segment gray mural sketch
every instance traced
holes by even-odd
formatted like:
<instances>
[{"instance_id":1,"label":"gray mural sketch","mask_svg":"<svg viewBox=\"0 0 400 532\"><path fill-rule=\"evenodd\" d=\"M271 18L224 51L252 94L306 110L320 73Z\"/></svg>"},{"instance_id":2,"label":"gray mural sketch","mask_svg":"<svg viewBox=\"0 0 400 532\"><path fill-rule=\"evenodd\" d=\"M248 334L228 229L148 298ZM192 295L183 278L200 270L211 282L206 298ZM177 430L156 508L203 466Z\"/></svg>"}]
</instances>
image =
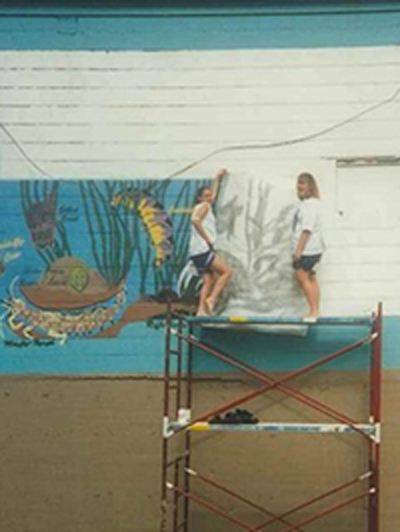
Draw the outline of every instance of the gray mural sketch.
<instances>
[{"instance_id":1,"label":"gray mural sketch","mask_svg":"<svg viewBox=\"0 0 400 532\"><path fill-rule=\"evenodd\" d=\"M246 179L229 176L229 184L221 193L217 215L219 233L218 246L227 261L234 270L235 274L217 310L227 315L259 315L292 316L301 314L304 309L304 303L295 281L291 264L291 252L290 245L292 208L295 199L292 186L282 186L282 179L265 177Z\"/></svg>"}]
</instances>

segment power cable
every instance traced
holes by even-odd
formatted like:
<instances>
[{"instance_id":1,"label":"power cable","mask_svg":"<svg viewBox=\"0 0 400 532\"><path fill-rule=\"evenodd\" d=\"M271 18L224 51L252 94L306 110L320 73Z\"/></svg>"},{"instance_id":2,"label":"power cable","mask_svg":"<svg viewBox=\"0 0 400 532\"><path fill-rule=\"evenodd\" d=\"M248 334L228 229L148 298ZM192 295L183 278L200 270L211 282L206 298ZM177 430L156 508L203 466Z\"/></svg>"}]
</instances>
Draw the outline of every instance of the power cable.
<instances>
[{"instance_id":1,"label":"power cable","mask_svg":"<svg viewBox=\"0 0 400 532\"><path fill-rule=\"evenodd\" d=\"M398 87L391 96L377 103L372 105L348 118L310 134L282 141L263 144L233 145L220 148L212 151L198 159L158 181L162 182L169 181L190 170L216 155L228 152L250 150L264 150L290 146L310 141L325 135L343 127L376 110L394 101L400 93L400 87ZM57 179L46 171L33 160L4 123L0 122L0 127L5 133L27 162L41 174L51 179Z\"/></svg>"}]
</instances>

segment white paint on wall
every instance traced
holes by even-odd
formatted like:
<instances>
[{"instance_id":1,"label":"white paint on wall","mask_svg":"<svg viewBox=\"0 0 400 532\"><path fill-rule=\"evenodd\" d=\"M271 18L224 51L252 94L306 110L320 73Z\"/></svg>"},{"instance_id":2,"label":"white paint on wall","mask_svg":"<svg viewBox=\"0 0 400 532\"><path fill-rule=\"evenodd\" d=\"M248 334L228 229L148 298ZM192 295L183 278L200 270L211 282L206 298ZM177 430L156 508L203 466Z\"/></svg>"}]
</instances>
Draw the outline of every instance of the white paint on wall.
<instances>
[{"instance_id":1,"label":"white paint on wall","mask_svg":"<svg viewBox=\"0 0 400 532\"><path fill-rule=\"evenodd\" d=\"M181 177L198 178L213 174L216 168L225 166L240 180L259 182L267 178L282 184L294 199L294 178L299 171L307 169L315 173L320 183L324 205L326 252L320 271L323 294L323 313L346 314L368 312L382 299L387 313L400 314L400 223L398 213L400 167L336 168L336 159L348 157L400 156L400 49L396 47L342 49L163 52L1 52L0 57L0 170L2 179L50 178L61 179L165 178L193 164Z\"/></svg>"},{"instance_id":2,"label":"white paint on wall","mask_svg":"<svg viewBox=\"0 0 400 532\"><path fill-rule=\"evenodd\" d=\"M56 178L104 178L139 177L162 178L215 151L234 145L268 144L296 139L322 131L390 98L400 86L400 52L398 47L276 51L272 50L188 52L1 52L0 57L0 121L32 160L47 174ZM305 159L355 155L397 153L400 112L400 97L338 129L305 142L282 148L224 152L193 169L190 176L204 176L224 161L240 169L249 162L267 165L283 160L301 165ZM0 135L3 157L2 176L9 178L40 177L40 172L28 162L3 130Z\"/></svg>"}]
</instances>

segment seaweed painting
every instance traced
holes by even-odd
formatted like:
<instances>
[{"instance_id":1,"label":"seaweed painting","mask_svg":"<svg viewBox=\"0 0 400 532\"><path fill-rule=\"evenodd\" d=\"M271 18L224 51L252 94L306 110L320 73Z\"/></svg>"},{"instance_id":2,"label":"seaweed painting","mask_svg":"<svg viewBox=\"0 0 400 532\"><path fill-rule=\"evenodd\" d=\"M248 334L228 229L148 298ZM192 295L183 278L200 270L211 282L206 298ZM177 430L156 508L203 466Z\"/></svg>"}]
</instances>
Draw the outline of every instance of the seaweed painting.
<instances>
[{"instance_id":1,"label":"seaweed painting","mask_svg":"<svg viewBox=\"0 0 400 532\"><path fill-rule=\"evenodd\" d=\"M116 183L104 183L104 188L94 181L78 182L83 205L84 213L89 232L90 243L93 257L99 272L110 286L117 286L124 282L131 266L134 250L126 219L113 209L112 202Z\"/></svg>"},{"instance_id":2,"label":"seaweed painting","mask_svg":"<svg viewBox=\"0 0 400 532\"><path fill-rule=\"evenodd\" d=\"M75 336L113 337L118 335L122 327L132 322L150 320L165 313L167 302L190 311L196 300L196 289L184 283L182 293L177 292L178 281L188 258L191 207L196 188L208 182L181 181L177 182L152 180L106 181L89 180L76 182L36 181L22 182L20 188L22 212L33 250L44 263L44 268L31 270L28 281L24 275L15 278L9 288L9 295L2 301L6 311L3 318L12 332L26 339L51 338L63 343Z\"/></svg>"}]
</instances>

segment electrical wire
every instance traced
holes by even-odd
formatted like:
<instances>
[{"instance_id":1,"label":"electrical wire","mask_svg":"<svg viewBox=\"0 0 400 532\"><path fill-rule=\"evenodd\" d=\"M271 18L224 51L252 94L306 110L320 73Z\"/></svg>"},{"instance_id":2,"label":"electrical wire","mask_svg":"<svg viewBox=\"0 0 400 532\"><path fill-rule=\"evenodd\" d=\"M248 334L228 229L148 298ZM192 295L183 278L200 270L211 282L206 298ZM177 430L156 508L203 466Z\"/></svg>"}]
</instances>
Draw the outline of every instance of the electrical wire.
<instances>
[{"instance_id":1,"label":"electrical wire","mask_svg":"<svg viewBox=\"0 0 400 532\"><path fill-rule=\"evenodd\" d=\"M225 147L215 150L210 153L168 176L163 180L170 180L184 173L212 157L219 154L232 151L271 149L298 144L312 140L329 133L357 120L363 116L380 108L394 101L400 93L400 87L398 87L394 93L390 97L359 112L344 120L320 130L310 134L295 138L266 144L234 145Z\"/></svg>"},{"instance_id":2,"label":"electrical wire","mask_svg":"<svg viewBox=\"0 0 400 532\"><path fill-rule=\"evenodd\" d=\"M56 179L51 175L40 167L28 154L22 146L9 130L4 124L0 122L0 127L15 146L21 154L32 166L34 168L41 174L52 179Z\"/></svg>"},{"instance_id":3,"label":"electrical wire","mask_svg":"<svg viewBox=\"0 0 400 532\"><path fill-rule=\"evenodd\" d=\"M339 129L378 109L395 101L400 93L400 87L398 87L391 96L358 112L343 120L332 125L304 136L297 137L290 139L270 143L254 144L247 144L226 146L212 151L200 158L181 168L169 175L157 181L160 182L170 181L196 167L202 163L217 155L229 152L249 150L264 150L290 146L313 140ZM28 163L41 174L51 179L57 179L46 171L31 158L21 144L4 124L0 121L0 127L8 137Z\"/></svg>"}]
</instances>

